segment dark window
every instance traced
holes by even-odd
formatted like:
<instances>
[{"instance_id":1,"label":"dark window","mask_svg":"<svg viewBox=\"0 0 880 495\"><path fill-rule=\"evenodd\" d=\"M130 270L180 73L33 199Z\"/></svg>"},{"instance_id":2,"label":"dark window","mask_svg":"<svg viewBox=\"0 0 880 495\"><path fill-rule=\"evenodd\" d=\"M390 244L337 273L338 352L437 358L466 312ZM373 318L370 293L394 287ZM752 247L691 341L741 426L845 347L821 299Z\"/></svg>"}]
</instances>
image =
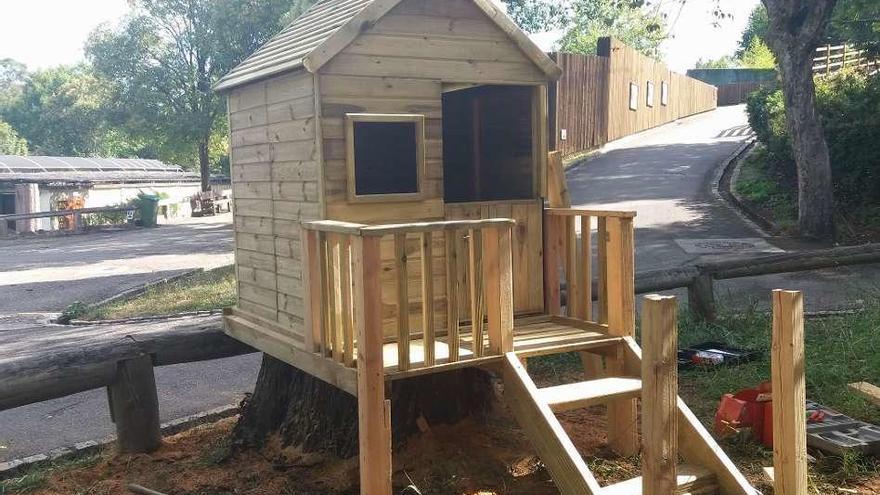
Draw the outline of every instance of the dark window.
<instances>
[{"instance_id":1,"label":"dark window","mask_svg":"<svg viewBox=\"0 0 880 495\"><path fill-rule=\"evenodd\" d=\"M421 191L421 171L424 153L424 125L422 116L388 116L357 114L348 115L350 143L348 160L349 164L349 176L354 179L353 189L348 189L352 200L362 196L383 195L418 195Z\"/></svg>"},{"instance_id":2,"label":"dark window","mask_svg":"<svg viewBox=\"0 0 880 495\"><path fill-rule=\"evenodd\" d=\"M534 88L523 86L501 86L490 85L446 92L443 96L443 132L444 198L446 202L461 202L530 199L535 197L534 184L534 167L532 101Z\"/></svg>"}]
</instances>

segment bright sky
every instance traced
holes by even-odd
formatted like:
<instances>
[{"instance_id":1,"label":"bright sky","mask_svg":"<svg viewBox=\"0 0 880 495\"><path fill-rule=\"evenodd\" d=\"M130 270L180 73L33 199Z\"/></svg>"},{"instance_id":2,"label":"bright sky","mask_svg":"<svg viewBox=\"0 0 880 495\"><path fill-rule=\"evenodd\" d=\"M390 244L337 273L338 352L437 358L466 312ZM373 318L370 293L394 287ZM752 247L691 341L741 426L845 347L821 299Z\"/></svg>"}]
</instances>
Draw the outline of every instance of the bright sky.
<instances>
[{"instance_id":1,"label":"bright sky","mask_svg":"<svg viewBox=\"0 0 880 495\"><path fill-rule=\"evenodd\" d=\"M119 20L128 10L127 0L1 0L3 14L0 18L0 59L9 57L25 63L30 69L44 68L61 64L72 64L83 60L83 47L89 33L101 23ZM675 70L682 72L692 67L699 58L716 58L733 52L750 13L760 0L721 0L722 7L733 15L733 19L724 21L720 27L713 27L712 9L715 0L686 0L682 9L680 0L660 0L672 27L672 38L663 45L667 63ZM555 38L553 34L536 37L542 48L549 49Z\"/></svg>"}]
</instances>

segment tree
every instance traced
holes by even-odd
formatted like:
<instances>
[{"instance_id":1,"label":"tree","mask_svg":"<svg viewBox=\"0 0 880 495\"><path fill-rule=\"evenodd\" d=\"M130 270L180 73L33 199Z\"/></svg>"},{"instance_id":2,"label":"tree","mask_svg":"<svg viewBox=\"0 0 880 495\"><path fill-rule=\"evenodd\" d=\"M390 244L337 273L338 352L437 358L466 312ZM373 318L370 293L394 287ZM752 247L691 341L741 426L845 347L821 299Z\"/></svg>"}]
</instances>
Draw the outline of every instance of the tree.
<instances>
[{"instance_id":1,"label":"tree","mask_svg":"<svg viewBox=\"0 0 880 495\"><path fill-rule=\"evenodd\" d=\"M786 122L792 142L792 150L798 172L799 206L799 229L801 235L821 239L832 239L834 235L833 196L829 151L816 109L816 100L812 69L814 51L826 32L837 0L762 0L769 18L769 27L766 40L778 61L786 110Z\"/></svg>"},{"instance_id":2,"label":"tree","mask_svg":"<svg viewBox=\"0 0 880 495\"><path fill-rule=\"evenodd\" d=\"M534 32L560 28L566 32L559 43L559 48L565 52L595 54L598 38L611 35L647 55L655 57L659 55L659 46L667 37L665 20L656 10L648 8L643 1L601 0L572 0L565 2L553 2L545 0L504 0L509 14L526 31Z\"/></svg>"},{"instance_id":3,"label":"tree","mask_svg":"<svg viewBox=\"0 0 880 495\"><path fill-rule=\"evenodd\" d=\"M731 55L727 55L716 59L712 59L704 60L700 57L695 64L695 68L700 69L723 69L739 67L741 61Z\"/></svg>"},{"instance_id":4,"label":"tree","mask_svg":"<svg viewBox=\"0 0 880 495\"><path fill-rule=\"evenodd\" d=\"M762 38L756 36L751 38L748 48L743 53L740 58L742 66L746 68L761 69L772 69L776 67L776 61L773 53Z\"/></svg>"},{"instance_id":5,"label":"tree","mask_svg":"<svg viewBox=\"0 0 880 495\"><path fill-rule=\"evenodd\" d=\"M751 12L746 26L738 43L738 48L735 54L736 58L741 58L751 45L754 38L758 38L765 41L769 25L769 19L767 15L767 9L762 5L758 5Z\"/></svg>"},{"instance_id":6,"label":"tree","mask_svg":"<svg viewBox=\"0 0 880 495\"><path fill-rule=\"evenodd\" d=\"M19 136L17 132L7 123L1 120L0 121L0 155L27 155L28 153L27 141Z\"/></svg>"},{"instance_id":7,"label":"tree","mask_svg":"<svg viewBox=\"0 0 880 495\"><path fill-rule=\"evenodd\" d=\"M223 128L225 116L225 102L211 90L214 83L279 30L281 20L290 9L291 0L132 0L133 12L119 27L99 29L92 34L86 48L87 54L99 74L113 82L113 99L118 103L114 113L116 122L124 126L132 133L167 149L191 156L197 153L203 189L207 191L210 173L212 140Z\"/></svg>"},{"instance_id":8,"label":"tree","mask_svg":"<svg viewBox=\"0 0 880 495\"><path fill-rule=\"evenodd\" d=\"M839 41L844 41L865 47L875 52L880 52L880 3L875 0L839 0L833 14L828 34L829 38Z\"/></svg>"},{"instance_id":9,"label":"tree","mask_svg":"<svg viewBox=\"0 0 880 495\"><path fill-rule=\"evenodd\" d=\"M107 96L106 87L86 66L80 65L71 67L58 67L39 71L29 75L17 94L0 110L2 117L26 139L36 154L87 156L98 154L102 146L104 129L102 114L102 106Z\"/></svg>"}]
</instances>

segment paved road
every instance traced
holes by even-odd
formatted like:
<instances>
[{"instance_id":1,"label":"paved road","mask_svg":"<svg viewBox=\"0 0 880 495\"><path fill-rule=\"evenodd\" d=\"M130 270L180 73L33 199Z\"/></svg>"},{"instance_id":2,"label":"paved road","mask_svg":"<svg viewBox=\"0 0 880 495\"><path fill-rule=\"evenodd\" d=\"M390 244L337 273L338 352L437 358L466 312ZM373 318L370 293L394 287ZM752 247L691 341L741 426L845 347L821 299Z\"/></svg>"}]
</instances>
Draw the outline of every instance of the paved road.
<instances>
[{"instance_id":1,"label":"paved road","mask_svg":"<svg viewBox=\"0 0 880 495\"><path fill-rule=\"evenodd\" d=\"M31 312L59 312L76 301L95 302L128 289L193 268L212 268L233 263L232 244L231 213L212 217L190 219L186 223L162 226L156 229L124 230L81 235L20 238L0 240L0 314Z\"/></svg>"},{"instance_id":2,"label":"paved road","mask_svg":"<svg viewBox=\"0 0 880 495\"><path fill-rule=\"evenodd\" d=\"M604 148L602 154L569 170L567 177L573 204L584 207L636 210L636 271L675 267L713 258L753 255L775 249L797 249L809 247L790 239L764 238L711 193L711 187L720 164L738 149L750 135L744 106L734 106L695 116L614 142ZM720 282L716 288L716 295L738 305L754 301L765 307L772 288L803 289L808 309L834 309L856 305L866 288L876 289L880 271L876 266L850 268L758 277Z\"/></svg>"},{"instance_id":3,"label":"paved road","mask_svg":"<svg viewBox=\"0 0 880 495\"><path fill-rule=\"evenodd\" d=\"M193 219L183 224L162 226L157 229L125 231L57 237L41 237L0 241L0 326L26 329L41 317L22 313L56 313L75 301L94 302L127 289L192 268L211 268L232 263L231 216L227 214L205 219ZM105 391L95 390L64 398L0 412L0 462L109 436L114 430L110 420ZM227 359L157 368L156 375L162 421L168 421L240 401L245 392L252 391L259 367L260 353ZM20 335L4 332L17 338L29 338L25 331Z\"/></svg>"}]
</instances>

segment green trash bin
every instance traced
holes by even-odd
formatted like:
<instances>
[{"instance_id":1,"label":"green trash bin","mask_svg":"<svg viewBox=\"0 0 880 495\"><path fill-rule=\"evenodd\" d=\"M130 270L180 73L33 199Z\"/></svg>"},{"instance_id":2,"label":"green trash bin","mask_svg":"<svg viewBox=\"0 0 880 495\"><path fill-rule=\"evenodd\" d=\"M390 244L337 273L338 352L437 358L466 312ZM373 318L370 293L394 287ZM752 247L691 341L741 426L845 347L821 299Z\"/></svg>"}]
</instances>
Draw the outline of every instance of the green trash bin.
<instances>
[{"instance_id":1,"label":"green trash bin","mask_svg":"<svg viewBox=\"0 0 880 495\"><path fill-rule=\"evenodd\" d=\"M158 196L152 195L141 195L139 198L139 206L141 222L142 226L147 227L156 227L157 225L158 207L160 199Z\"/></svg>"}]
</instances>

